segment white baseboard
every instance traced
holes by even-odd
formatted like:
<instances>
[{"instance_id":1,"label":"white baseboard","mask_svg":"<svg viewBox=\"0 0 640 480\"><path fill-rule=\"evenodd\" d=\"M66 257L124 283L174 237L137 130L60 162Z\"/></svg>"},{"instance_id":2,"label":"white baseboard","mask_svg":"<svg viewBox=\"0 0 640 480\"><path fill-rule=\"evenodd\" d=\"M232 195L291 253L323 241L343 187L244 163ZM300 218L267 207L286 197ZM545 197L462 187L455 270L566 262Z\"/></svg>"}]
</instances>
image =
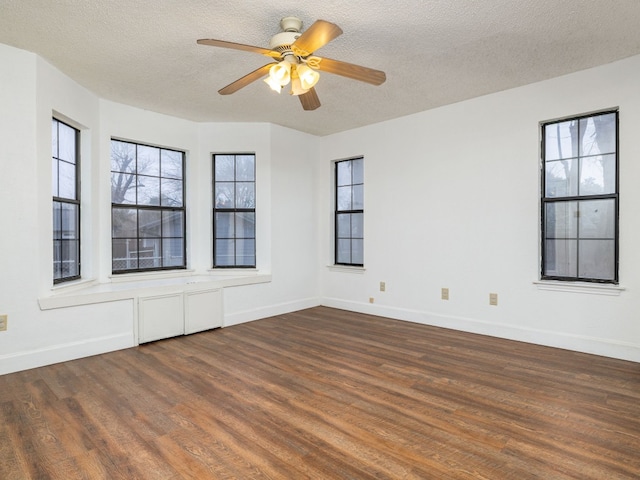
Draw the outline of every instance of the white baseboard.
<instances>
[{"instance_id":1,"label":"white baseboard","mask_svg":"<svg viewBox=\"0 0 640 480\"><path fill-rule=\"evenodd\" d=\"M468 332L524 342L631 361L640 363L640 344L539 329L509 325L468 318L442 315L422 311L348 301L334 298L323 298L320 303L325 306L379 316Z\"/></svg>"},{"instance_id":2,"label":"white baseboard","mask_svg":"<svg viewBox=\"0 0 640 480\"><path fill-rule=\"evenodd\" d=\"M0 355L0 375L16 372L29 369L109 352L134 346L133 334L120 334L115 335L58 345L51 346L46 348L5 355Z\"/></svg>"},{"instance_id":3,"label":"white baseboard","mask_svg":"<svg viewBox=\"0 0 640 480\"><path fill-rule=\"evenodd\" d=\"M224 315L223 327L231 326L273 316L289 313L296 311L314 307L320 305L320 299L315 297L263 307Z\"/></svg>"}]
</instances>

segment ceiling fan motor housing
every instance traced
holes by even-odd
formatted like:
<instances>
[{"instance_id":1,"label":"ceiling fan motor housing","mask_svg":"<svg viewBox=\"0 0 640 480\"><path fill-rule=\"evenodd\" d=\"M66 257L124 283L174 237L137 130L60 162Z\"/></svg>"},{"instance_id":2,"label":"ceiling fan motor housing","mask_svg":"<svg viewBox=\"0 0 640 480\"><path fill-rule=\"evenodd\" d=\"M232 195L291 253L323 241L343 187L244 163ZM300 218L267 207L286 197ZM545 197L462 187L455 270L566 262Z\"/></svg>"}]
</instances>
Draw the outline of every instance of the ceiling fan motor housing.
<instances>
[{"instance_id":1,"label":"ceiling fan motor housing","mask_svg":"<svg viewBox=\"0 0 640 480\"><path fill-rule=\"evenodd\" d=\"M302 34L298 32L280 32L272 37L270 41L270 49L277 51L282 54L284 52L291 50L291 46Z\"/></svg>"},{"instance_id":2,"label":"ceiling fan motor housing","mask_svg":"<svg viewBox=\"0 0 640 480\"><path fill-rule=\"evenodd\" d=\"M277 51L282 55L291 52L291 46L301 35L302 21L296 17L286 17L281 19L280 24L282 31L271 38L270 43L270 49Z\"/></svg>"}]
</instances>

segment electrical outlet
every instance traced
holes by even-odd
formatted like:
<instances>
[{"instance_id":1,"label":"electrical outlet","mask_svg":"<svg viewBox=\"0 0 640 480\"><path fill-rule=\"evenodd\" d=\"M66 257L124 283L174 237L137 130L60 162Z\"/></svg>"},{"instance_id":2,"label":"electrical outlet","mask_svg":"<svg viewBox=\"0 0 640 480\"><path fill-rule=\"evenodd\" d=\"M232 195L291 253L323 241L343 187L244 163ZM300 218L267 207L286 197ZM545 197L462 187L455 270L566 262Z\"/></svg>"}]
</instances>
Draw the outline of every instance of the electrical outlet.
<instances>
[{"instance_id":1,"label":"electrical outlet","mask_svg":"<svg viewBox=\"0 0 640 480\"><path fill-rule=\"evenodd\" d=\"M497 306L498 304L498 294L496 293L490 293L489 298L489 304L493 306Z\"/></svg>"},{"instance_id":2,"label":"electrical outlet","mask_svg":"<svg viewBox=\"0 0 640 480\"><path fill-rule=\"evenodd\" d=\"M449 300L449 289L447 288L442 288L441 291L441 299L444 300Z\"/></svg>"},{"instance_id":3,"label":"electrical outlet","mask_svg":"<svg viewBox=\"0 0 640 480\"><path fill-rule=\"evenodd\" d=\"M7 329L8 319L8 315L0 315L0 331L6 331Z\"/></svg>"},{"instance_id":4,"label":"electrical outlet","mask_svg":"<svg viewBox=\"0 0 640 480\"><path fill-rule=\"evenodd\" d=\"M379 284L380 290L381 292L385 292L386 290L386 283L384 282L380 282L380 286Z\"/></svg>"},{"instance_id":5,"label":"electrical outlet","mask_svg":"<svg viewBox=\"0 0 640 480\"><path fill-rule=\"evenodd\" d=\"M369 303L373 304L374 302L374 297L370 297L369 299Z\"/></svg>"}]
</instances>

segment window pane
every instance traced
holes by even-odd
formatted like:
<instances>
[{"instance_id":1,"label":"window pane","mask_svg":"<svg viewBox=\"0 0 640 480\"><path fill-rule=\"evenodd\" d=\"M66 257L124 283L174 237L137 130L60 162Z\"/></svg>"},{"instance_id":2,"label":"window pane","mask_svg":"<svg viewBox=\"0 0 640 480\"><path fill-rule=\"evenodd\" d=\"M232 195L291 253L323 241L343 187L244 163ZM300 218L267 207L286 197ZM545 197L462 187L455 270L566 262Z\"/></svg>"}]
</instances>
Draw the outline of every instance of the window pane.
<instances>
[{"instance_id":1,"label":"window pane","mask_svg":"<svg viewBox=\"0 0 640 480\"><path fill-rule=\"evenodd\" d=\"M112 238L133 238L137 237L137 210L133 209L128 209L114 208L112 211Z\"/></svg>"},{"instance_id":2,"label":"window pane","mask_svg":"<svg viewBox=\"0 0 640 480\"><path fill-rule=\"evenodd\" d=\"M350 186L337 187L337 211L352 210L352 187Z\"/></svg>"},{"instance_id":3,"label":"window pane","mask_svg":"<svg viewBox=\"0 0 640 480\"><path fill-rule=\"evenodd\" d=\"M216 199L215 208L234 208L234 198L235 200L234 184L226 182L222 183L216 182L215 189L215 197Z\"/></svg>"},{"instance_id":4,"label":"window pane","mask_svg":"<svg viewBox=\"0 0 640 480\"><path fill-rule=\"evenodd\" d=\"M234 181L235 164L233 155L215 155L214 163L215 167L214 173L216 182L223 181Z\"/></svg>"},{"instance_id":5,"label":"window pane","mask_svg":"<svg viewBox=\"0 0 640 480\"><path fill-rule=\"evenodd\" d=\"M160 180L158 177L138 176L138 188L137 205L153 205L157 206L160 205Z\"/></svg>"},{"instance_id":6,"label":"window pane","mask_svg":"<svg viewBox=\"0 0 640 480\"><path fill-rule=\"evenodd\" d=\"M364 185L353 185L353 202L352 209L357 210L363 209L364 203Z\"/></svg>"},{"instance_id":7,"label":"window pane","mask_svg":"<svg viewBox=\"0 0 640 480\"><path fill-rule=\"evenodd\" d=\"M160 175L160 148L141 145L138 145L137 154L137 173L143 175L156 176Z\"/></svg>"},{"instance_id":8,"label":"window pane","mask_svg":"<svg viewBox=\"0 0 640 480\"><path fill-rule=\"evenodd\" d=\"M136 239L112 239L112 271L116 272L117 271L129 270L138 268L137 254L138 248Z\"/></svg>"},{"instance_id":9,"label":"window pane","mask_svg":"<svg viewBox=\"0 0 640 480\"><path fill-rule=\"evenodd\" d=\"M60 242L61 256L61 266L60 270L61 278L74 277L79 275L79 244L78 240L63 240Z\"/></svg>"},{"instance_id":10,"label":"window pane","mask_svg":"<svg viewBox=\"0 0 640 480\"><path fill-rule=\"evenodd\" d=\"M160 250L161 243L161 239L150 239L146 238L144 239L140 239L138 245L138 261L140 269L151 268L158 268L162 266L161 249Z\"/></svg>"},{"instance_id":11,"label":"window pane","mask_svg":"<svg viewBox=\"0 0 640 480\"><path fill-rule=\"evenodd\" d=\"M54 280L58 279L63 278L62 271L62 265L61 240L54 240L53 245L53 276Z\"/></svg>"},{"instance_id":12,"label":"window pane","mask_svg":"<svg viewBox=\"0 0 640 480\"><path fill-rule=\"evenodd\" d=\"M613 199L607 199L605 200L599 200L583 201L579 202L580 215L579 216L579 231L581 239L590 238L613 239L615 235L615 204Z\"/></svg>"},{"instance_id":13,"label":"window pane","mask_svg":"<svg viewBox=\"0 0 640 480\"><path fill-rule=\"evenodd\" d=\"M53 201L53 238L57 240L62 238L62 234L61 213L62 206L61 202L57 202Z\"/></svg>"},{"instance_id":14,"label":"window pane","mask_svg":"<svg viewBox=\"0 0 640 480\"><path fill-rule=\"evenodd\" d=\"M236 159L236 181L255 181L255 157L252 155L239 155Z\"/></svg>"},{"instance_id":15,"label":"window pane","mask_svg":"<svg viewBox=\"0 0 640 480\"><path fill-rule=\"evenodd\" d=\"M545 167L545 195L548 197L574 196L578 194L578 160L564 160L560 161L546 162Z\"/></svg>"},{"instance_id":16,"label":"window pane","mask_svg":"<svg viewBox=\"0 0 640 480\"><path fill-rule=\"evenodd\" d=\"M241 266L255 266L255 240L251 239L240 239L236 241L236 265Z\"/></svg>"},{"instance_id":17,"label":"window pane","mask_svg":"<svg viewBox=\"0 0 640 480\"><path fill-rule=\"evenodd\" d=\"M112 203L119 204L136 204L136 192L135 185L136 175L118 172L111 172L111 187Z\"/></svg>"},{"instance_id":18,"label":"window pane","mask_svg":"<svg viewBox=\"0 0 640 480\"><path fill-rule=\"evenodd\" d=\"M577 238L578 234L577 224L578 214L578 206L577 202L555 202L546 204L545 227L545 238L550 239Z\"/></svg>"},{"instance_id":19,"label":"window pane","mask_svg":"<svg viewBox=\"0 0 640 480\"><path fill-rule=\"evenodd\" d=\"M550 276L573 277L577 277L577 241L573 240L547 240L544 242L545 248L544 256L545 264L545 274Z\"/></svg>"},{"instance_id":20,"label":"window pane","mask_svg":"<svg viewBox=\"0 0 640 480\"><path fill-rule=\"evenodd\" d=\"M569 121L545 125L545 158L547 161L551 160L578 157L578 122L575 120L569 120Z\"/></svg>"},{"instance_id":21,"label":"window pane","mask_svg":"<svg viewBox=\"0 0 640 480\"><path fill-rule=\"evenodd\" d=\"M58 169L58 160L54 158L52 158L52 195L57 197L59 196L58 181L59 176Z\"/></svg>"},{"instance_id":22,"label":"window pane","mask_svg":"<svg viewBox=\"0 0 640 480\"><path fill-rule=\"evenodd\" d=\"M342 263L347 264L351 263L351 239L337 239L337 263Z\"/></svg>"},{"instance_id":23,"label":"window pane","mask_svg":"<svg viewBox=\"0 0 640 480\"><path fill-rule=\"evenodd\" d=\"M614 193L616 188L616 159L615 155L606 155L602 156L587 157L581 160L580 183L579 195L596 195Z\"/></svg>"},{"instance_id":24,"label":"window pane","mask_svg":"<svg viewBox=\"0 0 640 480\"><path fill-rule=\"evenodd\" d=\"M234 265L235 259L234 244L234 240L230 239L217 239L215 243L216 255L215 262L216 266L230 266Z\"/></svg>"},{"instance_id":25,"label":"window pane","mask_svg":"<svg viewBox=\"0 0 640 480\"><path fill-rule=\"evenodd\" d=\"M161 200L161 205L164 206L180 207L183 203L183 184L182 180L162 179L161 184L162 191Z\"/></svg>"},{"instance_id":26,"label":"window pane","mask_svg":"<svg viewBox=\"0 0 640 480\"><path fill-rule=\"evenodd\" d=\"M612 113L611 114L599 115L581 119L580 122L580 131L582 136L581 149L580 155L583 156L612 153L616 151L616 115Z\"/></svg>"},{"instance_id":27,"label":"window pane","mask_svg":"<svg viewBox=\"0 0 640 480\"><path fill-rule=\"evenodd\" d=\"M242 182L237 182L236 185L236 208L255 208L255 192L254 183Z\"/></svg>"},{"instance_id":28,"label":"window pane","mask_svg":"<svg viewBox=\"0 0 640 480\"><path fill-rule=\"evenodd\" d=\"M352 180L351 169L352 161L341 161L336 164L337 172L337 185L340 186L349 185L353 183Z\"/></svg>"},{"instance_id":29,"label":"window pane","mask_svg":"<svg viewBox=\"0 0 640 480\"><path fill-rule=\"evenodd\" d=\"M184 212L180 211L163 211L162 214L162 222L163 220L162 232L164 238L171 237L182 238L184 233Z\"/></svg>"},{"instance_id":30,"label":"window pane","mask_svg":"<svg viewBox=\"0 0 640 480\"><path fill-rule=\"evenodd\" d=\"M167 150L162 149L161 152L161 177L167 178L182 179L183 173L182 174L183 166L183 156L182 152Z\"/></svg>"},{"instance_id":31,"label":"window pane","mask_svg":"<svg viewBox=\"0 0 640 480\"><path fill-rule=\"evenodd\" d=\"M613 280L615 277L615 240L580 240L579 245L579 278L595 278L603 280Z\"/></svg>"},{"instance_id":32,"label":"window pane","mask_svg":"<svg viewBox=\"0 0 640 480\"><path fill-rule=\"evenodd\" d=\"M351 254L352 258L351 259L351 263L356 264L363 264L363 239L351 239L351 246L352 250Z\"/></svg>"},{"instance_id":33,"label":"window pane","mask_svg":"<svg viewBox=\"0 0 640 480\"><path fill-rule=\"evenodd\" d=\"M215 212L215 237L220 239L229 238L234 238L234 213L230 212Z\"/></svg>"},{"instance_id":34,"label":"window pane","mask_svg":"<svg viewBox=\"0 0 640 480\"><path fill-rule=\"evenodd\" d=\"M337 231L336 233L338 238L350 238L351 234L351 214L337 214Z\"/></svg>"},{"instance_id":35,"label":"window pane","mask_svg":"<svg viewBox=\"0 0 640 480\"><path fill-rule=\"evenodd\" d=\"M59 122L52 118L52 157L54 157L58 158L58 123Z\"/></svg>"},{"instance_id":36,"label":"window pane","mask_svg":"<svg viewBox=\"0 0 640 480\"><path fill-rule=\"evenodd\" d=\"M248 238L252 239L255 238L255 213L251 212L240 212L236 214L236 238Z\"/></svg>"},{"instance_id":37,"label":"window pane","mask_svg":"<svg viewBox=\"0 0 640 480\"><path fill-rule=\"evenodd\" d=\"M362 239L364 231L363 230L363 223L364 215L361 213L355 213L357 214L352 214L351 219L351 238L357 238Z\"/></svg>"},{"instance_id":38,"label":"window pane","mask_svg":"<svg viewBox=\"0 0 640 480\"><path fill-rule=\"evenodd\" d=\"M161 237L161 211L153 210L144 210L140 209L138 214L139 220L138 228L140 237Z\"/></svg>"},{"instance_id":39,"label":"window pane","mask_svg":"<svg viewBox=\"0 0 640 480\"><path fill-rule=\"evenodd\" d=\"M185 264L184 257L184 243L183 239L177 238L173 239L163 239L163 266L181 266Z\"/></svg>"},{"instance_id":40,"label":"window pane","mask_svg":"<svg viewBox=\"0 0 640 480\"><path fill-rule=\"evenodd\" d=\"M136 164L135 160L136 156L136 145L131 143L112 140L111 143L111 171L119 172L134 173L136 170Z\"/></svg>"},{"instance_id":41,"label":"window pane","mask_svg":"<svg viewBox=\"0 0 640 480\"><path fill-rule=\"evenodd\" d=\"M58 139L58 158L59 158L73 164L76 164L76 130L62 123L58 122L58 130L59 134Z\"/></svg>"},{"instance_id":42,"label":"window pane","mask_svg":"<svg viewBox=\"0 0 640 480\"><path fill-rule=\"evenodd\" d=\"M62 203L60 212L61 216L61 239L78 239L79 217L79 206L76 204L72 204Z\"/></svg>"},{"instance_id":43,"label":"window pane","mask_svg":"<svg viewBox=\"0 0 640 480\"><path fill-rule=\"evenodd\" d=\"M364 174L363 170L364 166L364 159L356 159L351 161L352 165L352 184L364 184Z\"/></svg>"},{"instance_id":44,"label":"window pane","mask_svg":"<svg viewBox=\"0 0 640 480\"><path fill-rule=\"evenodd\" d=\"M61 160L58 164L59 173L58 182L59 187L58 196L62 198L72 199L76 199L76 165L62 161Z\"/></svg>"}]
</instances>

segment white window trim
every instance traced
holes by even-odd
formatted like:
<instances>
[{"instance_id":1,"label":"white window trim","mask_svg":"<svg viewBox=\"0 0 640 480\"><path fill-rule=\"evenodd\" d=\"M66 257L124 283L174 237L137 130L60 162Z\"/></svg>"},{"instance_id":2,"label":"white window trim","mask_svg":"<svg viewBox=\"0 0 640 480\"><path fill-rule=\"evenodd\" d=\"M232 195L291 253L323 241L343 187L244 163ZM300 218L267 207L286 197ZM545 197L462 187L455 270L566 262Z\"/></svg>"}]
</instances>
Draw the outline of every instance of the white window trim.
<instances>
[{"instance_id":1,"label":"white window trim","mask_svg":"<svg viewBox=\"0 0 640 480\"><path fill-rule=\"evenodd\" d=\"M588 283L572 282L545 280L533 281L538 290L554 291L559 292L597 295L620 296L626 289L618 285L594 283Z\"/></svg>"}]
</instances>

